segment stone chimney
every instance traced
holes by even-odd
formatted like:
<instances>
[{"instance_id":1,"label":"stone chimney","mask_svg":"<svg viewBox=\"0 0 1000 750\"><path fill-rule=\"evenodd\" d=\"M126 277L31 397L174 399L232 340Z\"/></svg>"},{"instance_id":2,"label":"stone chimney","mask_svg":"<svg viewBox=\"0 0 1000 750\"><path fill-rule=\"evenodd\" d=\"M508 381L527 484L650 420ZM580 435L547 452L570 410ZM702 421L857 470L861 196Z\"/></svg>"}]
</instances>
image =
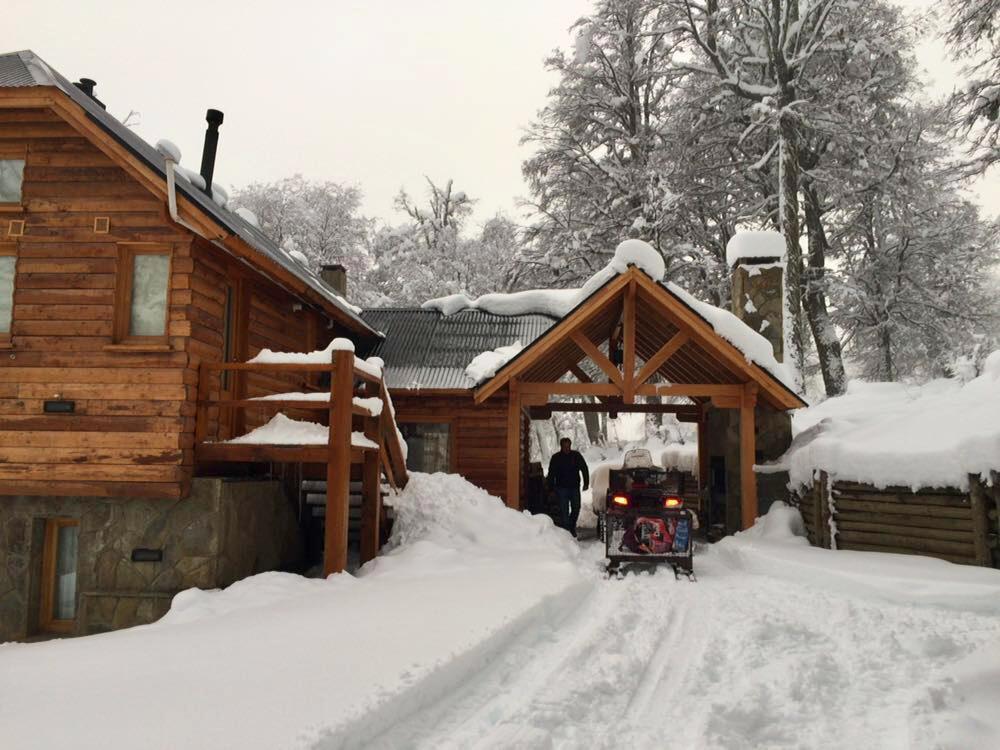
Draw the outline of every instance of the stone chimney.
<instances>
[{"instance_id":1,"label":"stone chimney","mask_svg":"<svg viewBox=\"0 0 1000 750\"><path fill-rule=\"evenodd\" d=\"M776 359L783 362L784 336L784 238L780 233L767 231L738 232L727 244L727 261L732 271L732 312L752 329L767 338L772 344Z\"/></svg>"},{"instance_id":2,"label":"stone chimney","mask_svg":"<svg viewBox=\"0 0 1000 750\"><path fill-rule=\"evenodd\" d=\"M321 279L339 296L346 299L347 291L347 275L346 268L340 264L324 264L321 268L320 275Z\"/></svg>"}]
</instances>

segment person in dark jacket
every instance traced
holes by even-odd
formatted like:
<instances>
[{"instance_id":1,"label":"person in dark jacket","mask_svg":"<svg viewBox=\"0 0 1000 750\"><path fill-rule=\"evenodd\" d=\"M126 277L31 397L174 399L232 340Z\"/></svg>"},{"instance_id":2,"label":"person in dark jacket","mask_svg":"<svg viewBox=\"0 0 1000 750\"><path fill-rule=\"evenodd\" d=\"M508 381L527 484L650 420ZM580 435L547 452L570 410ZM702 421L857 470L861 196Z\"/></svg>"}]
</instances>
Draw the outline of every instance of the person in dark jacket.
<instances>
[{"instance_id":1,"label":"person in dark jacket","mask_svg":"<svg viewBox=\"0 0 1000 750\"><path fill-rule=\"evenodd\" d=\"M548 488L556 493L561 517L560 525L576 537L577 533L576 526L580 512L581 502L580 480L582 476L584 492L588 489L590 480L588 466L580 453L572 449L572 442L568 437L560 440L560 451L551 457L547 478Z\"/></svg>"}]
</instances>

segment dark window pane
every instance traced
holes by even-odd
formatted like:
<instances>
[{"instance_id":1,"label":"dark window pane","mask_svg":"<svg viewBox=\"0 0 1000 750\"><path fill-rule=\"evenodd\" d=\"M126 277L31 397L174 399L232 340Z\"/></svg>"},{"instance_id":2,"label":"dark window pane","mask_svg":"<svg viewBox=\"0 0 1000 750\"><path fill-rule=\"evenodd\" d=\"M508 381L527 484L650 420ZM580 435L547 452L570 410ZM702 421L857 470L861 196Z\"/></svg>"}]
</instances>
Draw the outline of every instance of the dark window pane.
<instances>
[{"instance_id":1,"label":"dark window pane","mask_svg":"<svg viewBox=\"0 0 1000 750\"><path fill-rule=\"evenodd\" d=\"M63 525L58 528L57 545L55 589L53 600L53 615L55 619L62 620L74 619L76 607L78 540L79 527L75 525Z\"/></svg>"},{"instance_id":2,"label":"dark window pane","mask_svg":"<svg viewBox=\"0 0 1000 750\"><path fill-rule=\"evenodd\" d=\"M450 425L446 423L401 423L399 426L408 448L407 465L408 470L430 473L451 471L450 456Z\"/></svg>"}]
</instances>

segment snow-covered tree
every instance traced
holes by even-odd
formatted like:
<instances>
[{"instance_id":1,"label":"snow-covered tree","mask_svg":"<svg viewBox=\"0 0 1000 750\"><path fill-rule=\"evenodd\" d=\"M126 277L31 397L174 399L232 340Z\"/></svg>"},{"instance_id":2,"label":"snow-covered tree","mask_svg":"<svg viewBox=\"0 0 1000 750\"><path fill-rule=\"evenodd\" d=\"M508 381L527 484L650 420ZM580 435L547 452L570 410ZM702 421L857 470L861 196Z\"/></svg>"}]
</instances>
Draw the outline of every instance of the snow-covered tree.
<instances>
[{"instance_id":1,"label":"snow-covered tree","mask_svg":"<svg viewBox=\"0 0 1000 750\"><path fill-rule=\"evenodd\" d=\"M373 291L365 286L364 279L371 265L371 259L366 249L366 242L371 222L360 213L361 195L360 188L329 181L314 182L296 175L275 182L267 183L254 183L235 191L230 201L232 208L252 211L260 230L286 250L297 250L307 258L312 269L318 271L322 264L341 263L347 268L351 279L350 297L365 304Z\"/></svg>"},{"instance_id":2,"label":"snow-covered tree","mask_svg":"<svg viewBox=\"0 0 1000 750\"><path fill-rule=\"evenodd\" d=\"M972 171L981 171L1000 160L1000 0L946 0L950 23L946 35L946 39L956 57L966 61L965 73L968 79L963 89L955 94L953 101L959 124L970 139L974 158Z\"/></svg>"},{"instance_id":3,"label":"snow-covered tree","mask_svg":"<svg viewBox=\"0 0 1000 750\"><path fill-rule=\"evenodd\" d=\"M451 179L442 188L429 179L426 201L418 204L403 190L396 199L396 206L409 220L397 226L383 225L374 230L368 243L375 265L367 280L383 297L382 304L418 304L431 298L456 293L464 293L475 296L494 291L506 291L510 288L514 258L521 246L519 229L509 219L498 215L485 222L478 234L470 234L468 224L474 202L463 192L455 190Z\"/></svg>"}]
</instances>

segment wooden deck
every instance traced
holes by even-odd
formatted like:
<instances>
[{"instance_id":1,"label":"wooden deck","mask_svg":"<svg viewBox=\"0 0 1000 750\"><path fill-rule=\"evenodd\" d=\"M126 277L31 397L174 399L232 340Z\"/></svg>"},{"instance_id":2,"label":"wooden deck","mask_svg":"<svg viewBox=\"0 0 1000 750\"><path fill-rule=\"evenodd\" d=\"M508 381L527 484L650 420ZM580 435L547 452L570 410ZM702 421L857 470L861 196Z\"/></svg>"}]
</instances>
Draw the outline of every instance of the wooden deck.
<instances>
[{"instance_id":1,"label":"wooden deck","mask_svg":"<svg viewBox=\"0 0 1000 750\"><path fill-rule=\"evenodd\" d=\"M379 549L382 477L395 489L403 488L408 480L404 451L394 419L391 401L385 383L365 365L357 362L352 351L335 351L329 364L295 363L237 363L203 362L200 367L196 422L195 464L226 463L280 463L321 464L326 466L327 498L324 550L324 573L342 572L347 564L349 498L352 463L362 466L362 512L361 557L362 563L374 557ZM243 410L251 408L280 411L313 412L328 429L326 443L294 444L238 443L220 441L208 432L221 423L216 414L221 409ZM282 398L226 399L211 388L220 381L214 375L224 371L270 373L330 373L330 390L327 399ZM360 432L375 446L354 446L353 432ZM379 399L382 405L381 411L371 409L355 399Z\"/></svg>"}]
</instances>

